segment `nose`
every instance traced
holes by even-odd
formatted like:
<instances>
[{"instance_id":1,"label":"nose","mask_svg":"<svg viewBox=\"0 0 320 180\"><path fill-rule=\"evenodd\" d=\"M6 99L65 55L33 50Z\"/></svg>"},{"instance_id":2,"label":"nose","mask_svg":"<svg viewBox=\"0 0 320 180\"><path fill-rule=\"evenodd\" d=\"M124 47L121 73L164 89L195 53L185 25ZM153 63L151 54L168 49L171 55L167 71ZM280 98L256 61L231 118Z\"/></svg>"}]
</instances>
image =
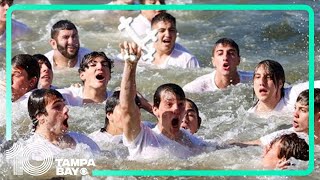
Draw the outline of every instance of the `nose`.
<instances>
[{"instance_id":1,"label":"nose","mask_svg":"<svg viewBox=\"0 0 320 180\"><path fill-rule=\"evenodd\" d=\"M65 104L63 111L64 114L68 114L69 110L69 109Z\"/></svg>"},{"instance_id":2,"label":"nose","mask_svg":"<svg viewBox=\"0 0 320 180\"><path fill-rule=\"evenodd\" d=\"M161 3L160 0L157 0L155 4L158 5L162 4Z\"/></svg>"},{"instance_id":3,"label":"nose","mask_svg":"<svg viewBox=\"0 0 320 180\"><path fill-rule=\"evenodd\" d=\"M4 8L6 11L9 7L8 3L5 3Z\"/></svg>"},{"instance_id":4,"label":"nose","mask_svg":"<svg viewBox=\"0 0 320 180\"><path fill-rule=\"evenodd\" d=\"M295 109L293 113L294 117L297 118L299 117L298 109Z\"/></svg>"}]
</instances>

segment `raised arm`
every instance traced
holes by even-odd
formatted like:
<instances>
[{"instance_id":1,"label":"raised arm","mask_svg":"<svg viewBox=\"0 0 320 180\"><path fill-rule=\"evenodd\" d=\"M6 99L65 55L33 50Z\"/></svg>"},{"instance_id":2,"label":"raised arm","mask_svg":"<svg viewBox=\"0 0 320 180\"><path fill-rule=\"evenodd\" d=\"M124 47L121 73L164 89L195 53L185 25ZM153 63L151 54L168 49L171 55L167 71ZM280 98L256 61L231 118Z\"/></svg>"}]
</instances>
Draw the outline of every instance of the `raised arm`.
<instances>
[{"instance_id":1,"label":"raised arm","mask_svg":"<svg viewBox=\"0 0 320 180\"><path fill-rule=\"evenodd\" d=\"M122 77L120 95L120 106L121 116L123 123L123 131L124 135L129 142L133 141L137 136L141 130L140 122L141 124L141 118L140 111L138 107L135 103L136 89L136 69L138 61L141 55L141 49L134 43L129 43L125 41L124 43L120 44L121 52L124 57L126 57L125 54L135 55L137 60L132 61L133 59L130 60L129 58L125 59L125 63Z\"/></svg>"}]
</instances>

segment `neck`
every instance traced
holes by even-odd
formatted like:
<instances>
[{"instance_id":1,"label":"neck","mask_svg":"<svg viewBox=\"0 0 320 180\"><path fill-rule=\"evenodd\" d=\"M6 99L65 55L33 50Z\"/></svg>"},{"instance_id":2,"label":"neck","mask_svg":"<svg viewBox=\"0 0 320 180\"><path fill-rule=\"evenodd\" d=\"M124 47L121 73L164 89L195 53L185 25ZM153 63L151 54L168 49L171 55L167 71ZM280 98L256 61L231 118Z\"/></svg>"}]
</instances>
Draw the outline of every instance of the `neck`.
<instances>
[{"instance_id":1,"label":"neck","mask_svg":"<svg viewBox=\"0 0 320 180\"><path fill-rule=\"evenodd\" d=\"M236 72L231 75L224 75L217 73L215 74L214 81L216 85L219 89L224 89L230 85L233 84L231 85L235 85L239 83L240 83L240 79L239 75L236 70Z\"/></svg>"},{"instance_id":2,"label":"neck","mask_svg":"<svg viewBox=\"0 0 320 180\"><path fill-rule=\"evenodd\" d=\"M171 53L173 51L167 52L159 51L158 53L158 50L154 56L154 61L151 63L158 65L159 65L163 64L168 57Z\"/></svg>"},{"instance_id":3,"label":"neck","mask_svg":"<svg viewBox=\"0 0 320 180\"><path fill-rule=\"evenodd\" d=\"M107 132L112 135L114 136L116 135L120 135L124 132L118 128L115 127L111 124L110 123L106 129L106 133Z\"/></svg>"},{"instance_id":4,"label":"neck","mask_svg":"<svg viewBox=\"0 0 320 180\"><path fill-rule=\"evenodd\" d=\"M71 68L75 66L77 62L77 58L71 59L69 59L65 57L58 52L57 54L56 51L58 50L56 50L53 57L53 67L60 68L67 68L65 67Z\"/></svg>"},{"instance_id":5,"label":"neck","mask_svg":"<svg viewBox=\"0 0 320 180\"><path fill-rule=\"evenodd\" d=\"M258 105L256 111L259 112L269 112L273 110L277 105L281 99L280 95L274 99L269 99L271 100L265 101L263 102L259 100Z\"/></svg>"},{"instance_id":6,"label":"neck","mask_svg":"<svg viewBox=\"0 0 320 180\"><path fill-rule=\"evenodd\" d=\"M107 98L106 95L106 87L98 88L100 89L95 89L90 87L84 86L83 91L83 102L86 103L102 103Z\"/></svg>"}]
</instances>

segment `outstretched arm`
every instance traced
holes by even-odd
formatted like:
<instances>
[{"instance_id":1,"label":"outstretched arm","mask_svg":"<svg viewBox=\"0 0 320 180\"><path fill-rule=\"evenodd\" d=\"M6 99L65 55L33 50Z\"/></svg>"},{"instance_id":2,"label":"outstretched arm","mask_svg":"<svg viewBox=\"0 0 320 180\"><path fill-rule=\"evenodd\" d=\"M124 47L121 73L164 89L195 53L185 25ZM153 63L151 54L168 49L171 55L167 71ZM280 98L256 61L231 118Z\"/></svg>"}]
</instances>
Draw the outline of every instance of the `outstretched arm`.
<instances>
[{"instance_id":1,"label":"outstretched arm","mask_svg":"<svg viewBox=\"0 0 320 180\"><path fill-rule=\"evenodd\" d=\"M141 49L134 43L129 43L125 41L124 43L120 44L121 52L124 57L128 57L125 59L125 63L122 77L120 95L120 109L123 122L123 131L124 135L129 142L133 141L141 131L140 122L141 124L141 118L140 111L138 107L135 103L136 89L136 69L138 61L141 55ZM134 60L128 56L124 56L127 54L136 56L136 60Z\"/></svg>"}]
</instances>

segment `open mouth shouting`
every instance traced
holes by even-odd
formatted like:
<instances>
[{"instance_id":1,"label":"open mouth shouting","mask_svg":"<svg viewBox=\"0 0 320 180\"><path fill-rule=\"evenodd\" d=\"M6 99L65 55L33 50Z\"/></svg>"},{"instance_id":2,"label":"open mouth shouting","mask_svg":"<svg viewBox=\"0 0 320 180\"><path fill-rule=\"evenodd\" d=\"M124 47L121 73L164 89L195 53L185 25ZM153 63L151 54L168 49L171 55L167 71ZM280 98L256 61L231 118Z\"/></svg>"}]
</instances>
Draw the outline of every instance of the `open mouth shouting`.
<instances>
[{"instance_id":1,"label":"open mouth shouting","mask_svg":"<svg viewBox=\"0 0 320 180\"><path fill-rule=\"evenodd\" d=\"M228 64L227 62L223 64L223 69L227 71L231 69L230 68L229 62Z\"/></svg>"},{"instance_id":2,"label":"open mouth shouting","mask_svg":"<svg viewBox=\"0 0 320 180\"><path fill-rule=\"evenodd\" d=\"M96 79L99 81L104 81L105 79L105 77L103 73L100 73L96 75Z\"/></svg>"},{"instance_id":3,"label":"open mouth shouting","mask_svg":"<svg viewBox=\"0 0 320 180\"><path fill-rule=\"evenodd\" d=\"M62 122L63 128L63 132L66 132L68 128L68 117Z\"/></svg>"},{"instance_id":4,"label":"open mouth shouting","mask_svg":"<svg viewBox=\"0 0 320 180\"><path fill-rule=\"evenodd\" d=\"M176 117L172 119L171 123L173 128L175 129L179 129L180 128L179 123L179 118Z\"/></svg>"}]
</instances>

